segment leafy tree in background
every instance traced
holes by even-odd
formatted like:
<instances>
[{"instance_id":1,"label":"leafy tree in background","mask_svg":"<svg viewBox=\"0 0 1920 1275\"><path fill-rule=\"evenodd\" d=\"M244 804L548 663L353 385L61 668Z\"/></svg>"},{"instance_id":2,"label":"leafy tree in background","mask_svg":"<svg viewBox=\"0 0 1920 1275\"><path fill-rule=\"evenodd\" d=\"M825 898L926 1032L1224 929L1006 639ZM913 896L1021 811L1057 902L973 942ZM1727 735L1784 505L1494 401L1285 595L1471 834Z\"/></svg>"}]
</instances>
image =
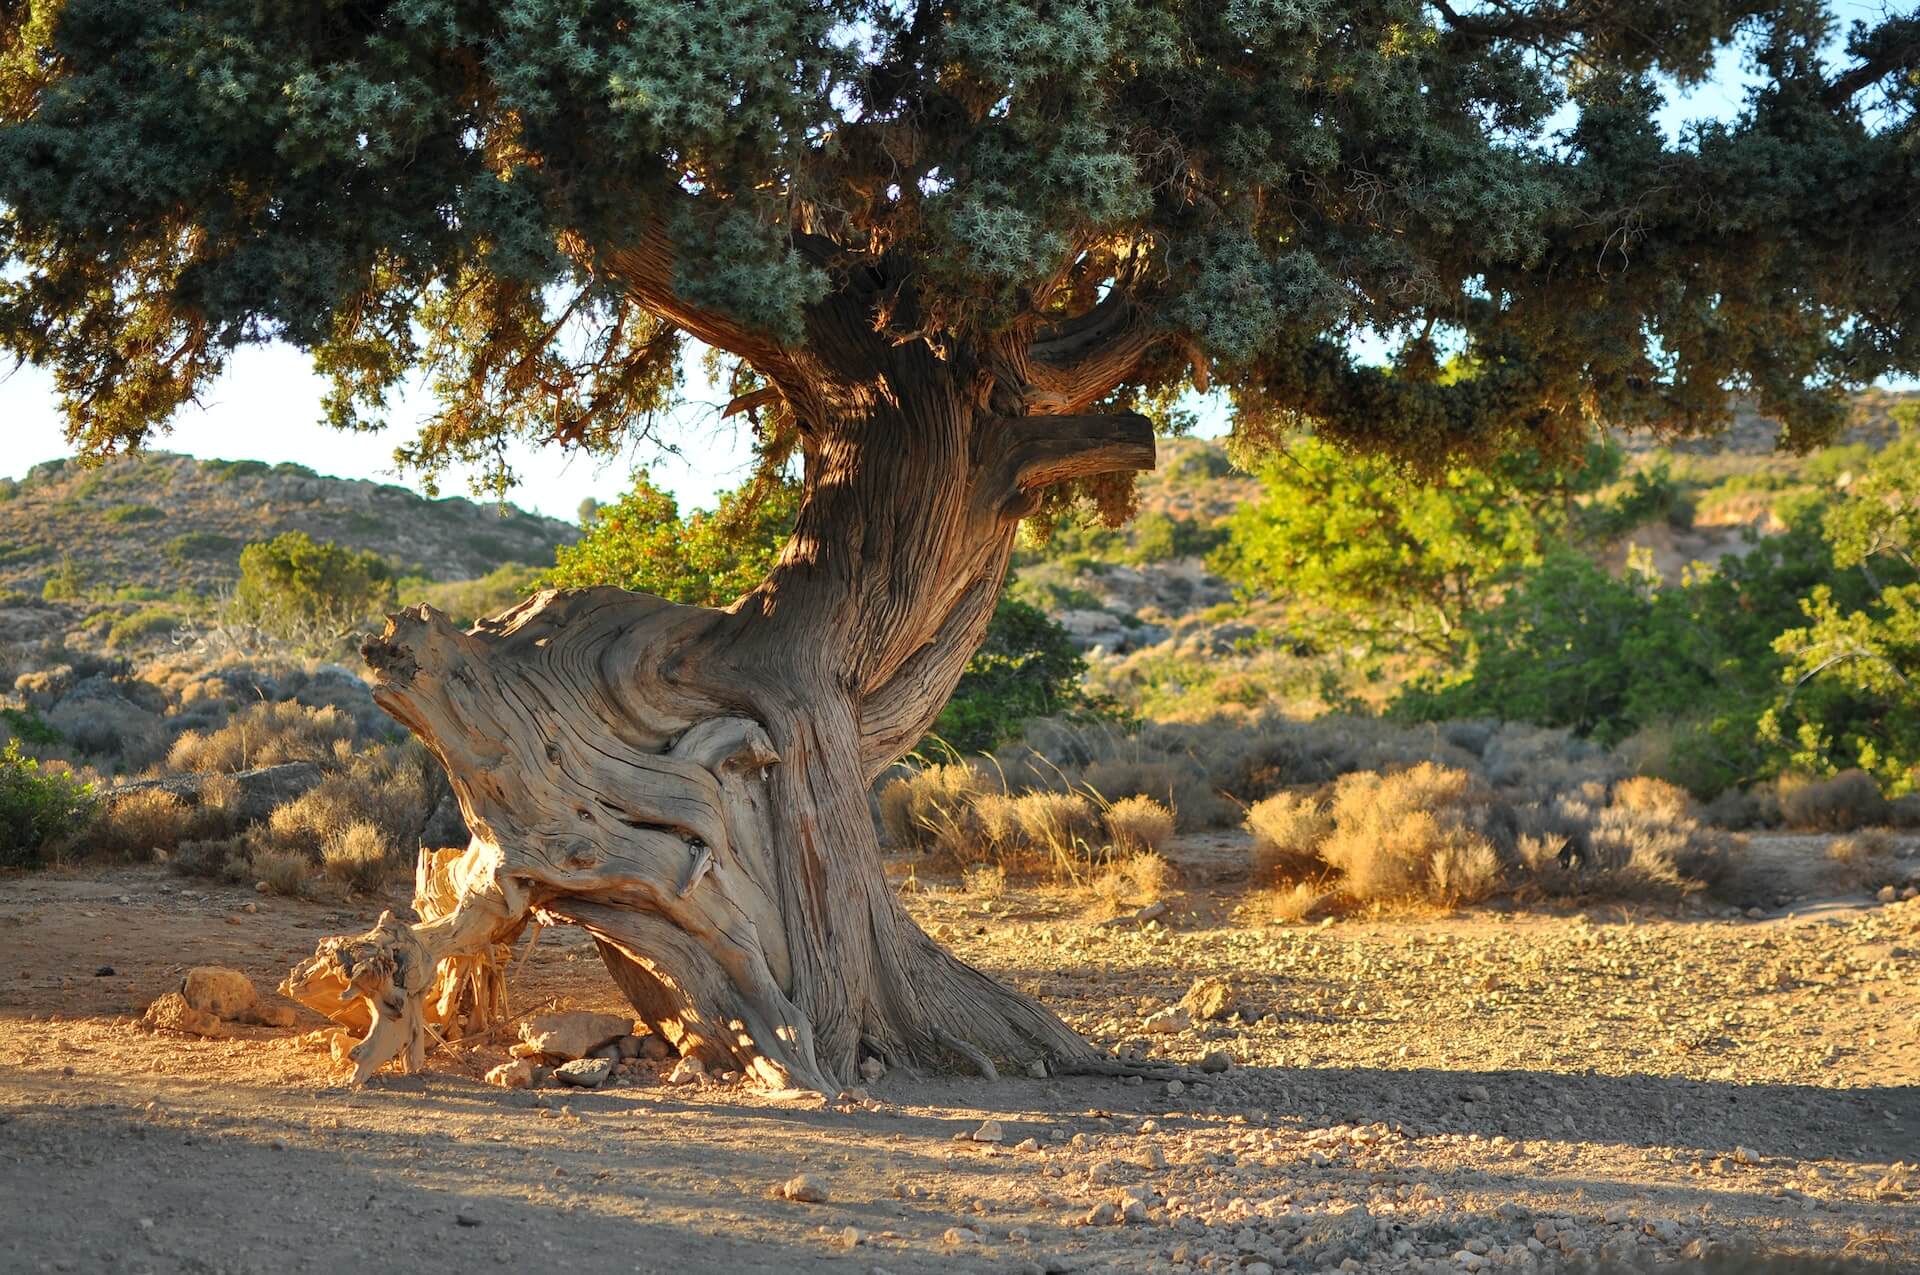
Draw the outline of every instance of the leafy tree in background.
<instances>
[{"instance_id":1,"label":"leafy tree in background","mask_svg":"<svg viewBox=\"0 0 1920 1275\"><path fill-rule=\"evenodd\" d=\"M1482 464L1455 464L1437 473L1415 474L1385 458L1356 457L1319 438L1302 437L1288 443L1259 469L1263 497L1229 516L1227 542L1214 556L1214 567L1245 590L1306 604L1289 617L1295 625L1317 637L1340 643L1360 641L1375 655L1410 654L1456 663L1470 652L1469 618L1495 601L1499 587L1527 568L1538 566L1575 523L1575 500L1617 477L1621 461L1617 450L1593 446L1582 464L1552 465L1531 454L1515 452Z\"/></svg>"},{"instance_id":2,"label":"leafy tree in background","mask_svg":"<svg viewBox=\"0 0 1920 1275\"><path fill-rule=\"evenodd\" d=\"M1820 583L1799 600L1804 623L1780 633L1773 646L1784 660L1787 691L1761 722L1763 736L1788 752L1794 768L1821 774L1855 766L1876 775L1892 796L1920 789L1920 435L1911 409L1903 415L1903 437L1871 460L1827 511L1822 524L1841 581Z\"/></svg>"},{"instance_id":3,"label":"leafy tree in background","mask_svg":"<svg viewBox=\"0 0 1920 1275\"><path fill-rule=\"evenodd\" d=\"M559 547L550 582L565 589L610 585L693 605L720 607L728 605L764 579L792 533L801 497L798 485L786 481L754 482L721 495L716 511L696 511L682 519L673 495L653 485L645 473L639 473L631 490L613 504L601 506L579 542Z\"/></svg>"},{"instance_id":4,"label":"leafy tree in background","mask_svg":"<svg viewBox=\"0 0 1920 1275\"><path fill-rule=\"evenodd\" d=\"M233 617L283 639L319 646L331 645L391 607L396 593L392 568L377 554L314 539L304 532L291 530L269 541L249 544L240 552L240 574L232 602Z\"/></svg>"},{"instance_id":5,"label":"leafy tree in background","mask_svg":"<svg viewBox=\"0 0 1920 1275\"><path fill-rule=\"evenodd\" d=\"M437 405L401 456L424 469L473 459L505 481L506 439L618 452L677 406L687 341L709 345L773 472L797 458L804 474L793 539L763 581L726 612L573 593L506 630L466 636L414 617L370 649L382 696L445 756L469 814L496 829L497 873L527 889L476 893L460 911L510 929L541 890L554 908L614 879L652 884L593 905L614 973L642 1013L687 1026L686 1050L778 1082L839 1088L866 1052L905 1062L1088 1064L1089 1047L1032 999L984 979L920 935L884 882L865 787L931 725L986 632L1019 520L1085 496L1117 520L1153 450L1147 408L1194 384L1232 397L1240 441L1254 449L1297 432L1438 467L1518 445L1576 456L1592 419L1701 431L1725 422L1736 386L1807 443L1840 421L1845 391L1887 372L1919 372L1920 219L1912 217L1920 19L1893 13L1839 35L1827 5L1659 0L1375 4L738 0L677 4L55 0L0 6L0 345L52 370L76 442L95 455L140 444L250 341L292 341L331 379L330 421L371 429L409 372L425 373ZM1758 81L1738 119L1667 137L1661 83L1695 84L1738 41ZM564 786L621 767L614 819ZM681 889L691 843L748 858ZM1383 337L1391 367L1354 357L1361 333ZM403 1040L391 1032L357 1064L363 1076ZM1457 352L1475 372L1447 382L1442 357ZM736 747L662 763L655 752ZM753 915L752 941L719 917Z\"/></svg>"}]
</instances>

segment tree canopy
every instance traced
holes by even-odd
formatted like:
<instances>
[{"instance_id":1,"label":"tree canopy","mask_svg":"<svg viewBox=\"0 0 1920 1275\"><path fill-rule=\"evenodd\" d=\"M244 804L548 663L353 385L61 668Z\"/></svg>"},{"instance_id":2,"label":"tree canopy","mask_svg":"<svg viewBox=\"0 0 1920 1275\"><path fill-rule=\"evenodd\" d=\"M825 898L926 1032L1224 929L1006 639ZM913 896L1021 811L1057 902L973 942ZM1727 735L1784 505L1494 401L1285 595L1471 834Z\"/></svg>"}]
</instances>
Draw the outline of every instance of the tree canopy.
<instances>
[{"instance_id":1,"label":"tree canopy","mask_svg":"<svg viewBox=\"0 0 1920 1275\"><path fill-rule=\"evenodd\" d=\"M424 369L438 403L404 457L429 469L449 459L499 461L508 437L612 449L678 403L688 337L719 350L719 373L780 455L799 386L822 372L820 301L853 289L875 331L985 368L993 410L1042 416L1163 403L1189 383L1227 389L1252 437L1313 424L1323 437L1430 457L1518 441L1569 445L1592 417L1690 431L1722 421L1729 389L1751 393L1806 443L1838 422L1840 394L1887 372L1918 373L1920 18L1896 10L1843 32L1831 5L1710 0L1383 0L1337 5L1320 0L683 0L327 0L0 0L0 345L54 371L76 441L97 453L135 445L210 382L240 344L279 339L305 347L332 382L328 418L346 428L380 425L403 376ZM1664 86L1697 83L1736 45L1761 77L1737 118L1669 136L1659 121ZM1351 352L1364 333L1390 352L1381 366ZM1472 375L1438 374L1457 355Z\"/></svg>"}]
</instances>

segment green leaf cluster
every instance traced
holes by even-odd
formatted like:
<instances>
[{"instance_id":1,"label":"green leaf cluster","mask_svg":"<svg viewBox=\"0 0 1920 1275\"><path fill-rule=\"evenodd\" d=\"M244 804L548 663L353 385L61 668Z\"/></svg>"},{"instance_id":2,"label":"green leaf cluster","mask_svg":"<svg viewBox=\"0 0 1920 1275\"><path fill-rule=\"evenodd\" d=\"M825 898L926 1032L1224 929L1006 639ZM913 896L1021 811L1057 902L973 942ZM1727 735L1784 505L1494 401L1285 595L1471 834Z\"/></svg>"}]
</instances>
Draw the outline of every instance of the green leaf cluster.
<instances>
[{"instance_id":1,"label":"green leaf cluster","mask_svg":"<svg viewBox=\"0 0 1920 1275\"><path fill-rule=\"evenodd\" d=\"M45 771L37 760L22 753L18 739L8 741L0 756L0 868L34 866L44 861L46 855L83 828L95 802L92 786L63 771Z\"/></svg>"},{"instance_id":2,"label":"green leaf cluster","mask_svg":"<svg viewBox=\"0 0 1920 1275\"><path fill-rule=\"evenodd\" d=\"M1483 464L1455 464L1437 472L1414 472L1385 458L1354 456L1320 437L1303 436L1291 440L1260 467L1261 498L1236 510L1228 520L1228 540L1212 558L1215 568L1246 591L1299 603L1291 617L1303 632L1330 643L1363 643L1373 655L1420 655L1454 662L1471 650L1470 622L1520 572L1541 566L1554 546L1564 541L1578 519L1577 501L1617 476L1621 462L1616 450L1595 446L1581 464L1552 465L1531 454L1509 454Z\"/></svg>"},{"instance_id":3,"label":"green leaf cluster","mask_svg":"<svg viewBox=\"0 0 1920 1275\"><path fill-rule=\"evenodd\" d=\"M267 541L247 545L240 553L240 575L232 603L234 617L286 640L325 645L354 630L391 605L395 595L394 573L388 563L374 552L354 550L328 541L316 541L305 532L291 531Z\"/></svg>"}]
</instances>

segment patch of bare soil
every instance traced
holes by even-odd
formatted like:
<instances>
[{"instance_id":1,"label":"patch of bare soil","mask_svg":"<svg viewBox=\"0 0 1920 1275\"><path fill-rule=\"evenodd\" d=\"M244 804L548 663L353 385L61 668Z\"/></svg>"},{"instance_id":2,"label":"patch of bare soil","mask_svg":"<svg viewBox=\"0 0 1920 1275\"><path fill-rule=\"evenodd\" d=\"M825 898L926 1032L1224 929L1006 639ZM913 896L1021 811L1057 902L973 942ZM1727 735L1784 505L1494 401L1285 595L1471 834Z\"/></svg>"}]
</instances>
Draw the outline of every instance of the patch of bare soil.
<instances>
[{"instance_id":1,"label":"patch of bare soil","mask_svg":"<svg viewBox=\"0 0 1920 1275\"><path fill-rule=\"evenodd\" d=\"M230 964L268 988L323 935L366 927L383 901L282 901L143 868L0 878L0 1266L15 1271L276 1272L290 1270L976 1271L1561 1270L1602 1254L1645 1266L1718 1247L1855 1255L1874 1269L1920 1270L1919 903L1802 906L1761 918L1688 919L1620 908L1281 927L1249 921L1232 884L1191 885L1159 924L1101 926L1064 892L1013 891L991 900L920 882L908 895L916 915L976 964L1041 995L1088 1035L1152 1058L1192 1062L1224 1050L1232 1065L1179 1082L883 1077L848 1102L775 1098L737 1085L666 1085L664 1063L598 1091L493 1089L479 1080L505 1043L440 1049L423 1076L383 1075L362 1092L333 1088L333 1064L285 1031L243 1027L225 1041L145 1032L132 1020L194 964ZM584 935L545 933L511 984L515 1007L624 1008ZM1164 1035L1141 1029L1203 976L1225 977L1231 1014ZM776 1198L776 1187L803 1173L823 1190L821 1203Z\"/></svg>"}]
</instances>

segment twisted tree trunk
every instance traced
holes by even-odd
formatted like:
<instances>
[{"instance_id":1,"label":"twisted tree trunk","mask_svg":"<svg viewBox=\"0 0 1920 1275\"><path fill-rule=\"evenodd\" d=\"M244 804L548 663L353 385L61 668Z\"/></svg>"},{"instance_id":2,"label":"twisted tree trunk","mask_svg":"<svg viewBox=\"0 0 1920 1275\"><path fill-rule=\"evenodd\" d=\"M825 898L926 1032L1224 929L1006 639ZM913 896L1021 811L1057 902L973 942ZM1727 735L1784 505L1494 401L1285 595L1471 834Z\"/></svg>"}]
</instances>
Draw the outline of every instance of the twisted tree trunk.
<instances>
[{"instance_id":1,"label":"twisted tree trunk","mask_svg":"<svg viewBox=\"0 0 1920 1275\"><path fill-rule=\"evenodd\" d=\"M988 625L1018 523L1045 486L1062 478L1151 467L1152 430L1141 416L1006 416L1003 379L972 360L878 339L857 304L816 313L808 363L789 362L782 389L800 420L806 456L804 499L793 538L764 584L726 610L687 607L613 589L545 593L462 634L426 607L398 615L367 649L379 703L422 738L444 761L474 840L470 891L452 915L386 939L321 953L373 1008L374 1026L357 1058L359 1080L403 1049L417 1062L417 1007L438 960L508 937L531 914L580 924L594 935L613 975L642 1016L684 1051L780 1085L835 1090L855 1076L861 1057L993 1071L996 1064L1087 1065L1091 1049L1047 1009L955 959L914 925L885 881L866 791L876 776L925 734Z\"/></svg>"}]
</instances>

